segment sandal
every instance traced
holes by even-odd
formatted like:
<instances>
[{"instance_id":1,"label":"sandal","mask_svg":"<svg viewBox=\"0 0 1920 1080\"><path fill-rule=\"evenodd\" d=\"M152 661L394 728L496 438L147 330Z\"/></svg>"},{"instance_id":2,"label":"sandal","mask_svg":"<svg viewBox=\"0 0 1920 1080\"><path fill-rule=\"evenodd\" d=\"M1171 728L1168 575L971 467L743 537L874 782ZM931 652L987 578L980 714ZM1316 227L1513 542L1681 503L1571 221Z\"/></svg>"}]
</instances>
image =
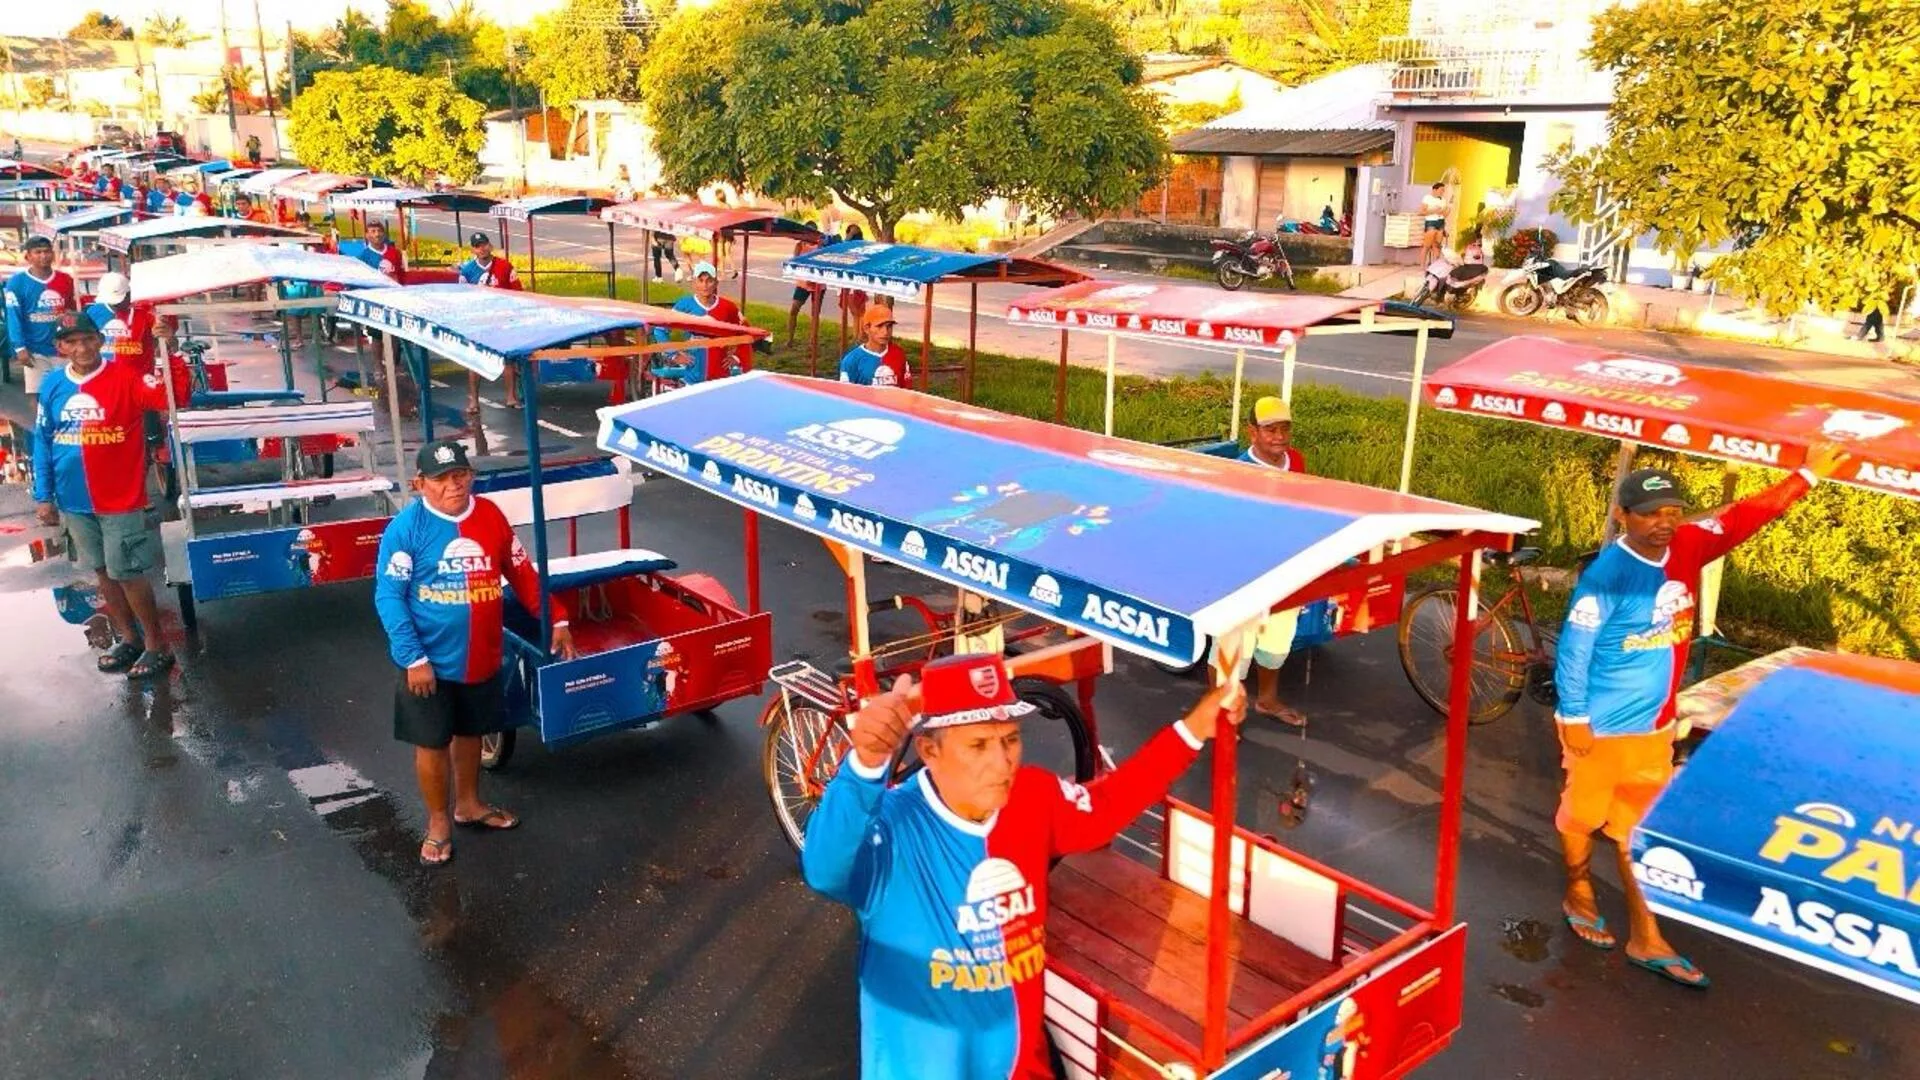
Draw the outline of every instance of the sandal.
<instances>
[{"instance_id":1,"label":"sandal","mask_svg":"<svg viewBox=\"0 0 1920 1080\"><path fill-rule=\"evenodd\" d=\"M519 826L520 818L508 811L490 806L482 817L471 819L454 818L454 825L464 828L498 831L507 831Z\"/></svg>"},{"instance_id":2,"label":"sandal","mask_svg":"<svg viewBox=\"0 0 1920 1080\"><path fill-rule=\"evenodd\" d=\"M1667 980L1688 988L1704 990L1711 985L1708 977L1687 959L1678 955L1654 958L1641 958L1628 955L1627 959L1630 964L1651 971Z\"/></svg>"},{"instance_id":3,"label":"sandal","mask_svg":"<svg viewBox=\"0 0 1920 1080\"><path fill-rule=\"evenodd\" d=\"M1597 949L1610 950L1616 947L1618 939L1607 929L1606 920L1602 917L1597 915L1591 918L1585 917L1563 908L1563 917L1568 926L1582 942Z\"/></svg>"},{"instance_id":4,"label":"sandal","mask_svg":"<svg viewBox=\"0 0 1920 1080\"><path fill-rule=\"evenodd\" d=\"M137 661L143 654L142 646L136 641L121 640L110 647L97 659L97 669L103 673L117 673L125 671Z\"/></svg>"},{"instance_id":5,"label":"sandal","mask_svg":"<svg viewBox=\"0 0 1920 1080\"><path fill-rule=\"evenodd\" d=\"M437 839L429 837L424 840L419 855L419 861L422 866L433 868L443 866L452 861L453 853L451 839ZM430 856L429 852L436 852L438 856Z\"/></svg>"},{"instance_id":6,"label":"sandal","mask_svg":"<svg viewBox=\"0 0 1920 1080\"><path fill-rule=\"evenodd\" d=\"M148 650L140 654L138 660L126 670L126 676L130 679L148 678L163 674L175 664L175 657L171 652Z\"/></svg>"}]
</instances>

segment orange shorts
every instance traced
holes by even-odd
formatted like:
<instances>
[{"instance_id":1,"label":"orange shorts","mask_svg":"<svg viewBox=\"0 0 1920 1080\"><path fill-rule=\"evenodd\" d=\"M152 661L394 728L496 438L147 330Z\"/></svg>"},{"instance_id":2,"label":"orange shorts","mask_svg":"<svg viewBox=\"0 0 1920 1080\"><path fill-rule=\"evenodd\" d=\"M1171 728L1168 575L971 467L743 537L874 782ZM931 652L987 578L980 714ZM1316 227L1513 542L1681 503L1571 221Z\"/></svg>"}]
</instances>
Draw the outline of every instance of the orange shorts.
<instances>
[{"instance_id":1,"label":"orange shorts","mask_svg":"<svg viewBox=\"0 0 1920 1080\"><path fill-rule=\"evenodd\" d=\"M1560 833L1586 834L1600 828L1613 840L1624 844L1673 775L1674 729L1670 727L1651 733L1594 738L1592 749L1583 757L1563 752L1566 781L1555 819Z\"/></svg>"}]
</instances>

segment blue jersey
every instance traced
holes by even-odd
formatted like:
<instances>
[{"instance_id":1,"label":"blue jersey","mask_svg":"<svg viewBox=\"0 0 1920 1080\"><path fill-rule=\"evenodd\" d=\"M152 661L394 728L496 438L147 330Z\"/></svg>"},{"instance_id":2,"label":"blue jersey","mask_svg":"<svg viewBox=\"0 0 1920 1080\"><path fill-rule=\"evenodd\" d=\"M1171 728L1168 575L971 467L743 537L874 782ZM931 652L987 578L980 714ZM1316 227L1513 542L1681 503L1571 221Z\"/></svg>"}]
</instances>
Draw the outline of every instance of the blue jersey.
<instances>
[{"instance_id":1,"label":"blue jersey","mask_svg":"<svg viewBox=\"0 0 1920 1080\"><path fill-rule=\"evenodd\" d=\"M165 391L158 379L134 365L106 362L85 377L76 378L65 364L48 373L40 389L34 434L33 483L34 499L72 513L117 514L142 510L148 505L145 414L167 411Z\"/></svg>"},{"instance_id":2,"label":"blue jersey","mask_svg":"<svg viewBox=\"0 0 1920 1080\"><path fill-rule=\"evenodd\" d=\"M24 348L34 355L52 357L57 355L53 335L55 325L62 314L78 308L73 279L63 272L55 270L47 281L41 281L24 269L13 274L4 285L6 328L9 347L16 350Z\"/></svg>"},{"instance_id":3,"label":"blue jersey","mask_svg":"<svg viewBox=\"0 0 1920 1080\"><path fill-rule=\"evenodd\" d=\"M475 497L459 518L445 517L417 498L392 519L384 531L378 554L374 605L388 637L392 661L402 669L430 662L436 678L467 683L484 682L498 672L502 662L504 636L503 605L506 584L512 584L517 598L537 615L539 577L501 510L487 499ZM550 601L556 625L565 622L567 613L557 597Z\"/></svg>"},{"instance_id":4,"label":"blue jersey","mask_svg":"<svg viewBox=\"0 0 1920 1080\"><path fill-rule=\"evenodd\" d=\"M514 268L507 259L496 254L484 265L471 256L456 267L458 275L464 283L517 291L522 288Z\"/></svg>"},{"instance_id":5,"label":"blue jersey","mask_svg":"<svg viewBox=\"0 0 1920 1080\"><path fill-rule=\"evenodd\" d=\"M168 198L164 192L154 189L146 192L144 205L137 208L151 214L158 214L170 209L168 202Z\"/></svg>"},{"instance_id":6,"label":"blue jersey","mask_svg":"<svg viewBox=\"0 0 1920 1080\"><path fill-rule=\"evenodd\" d=\"M1798 473L1767 490L1679 527L1660 562L1649 561L1618 540L1604 549L1577 581L1558 646L1555 674L1561 723L1590 724L1595 737L1644 734L1664 728L1674 721L1674 705L1694 633L1701 570L1773 520L1810 488L1810 474Z\"/></svg>"},{"instance_id":7,"label":"blue jersey","mask_svg":"<svg viewBox=\"0 0 1920 1080\"><path fill-rule=\"evenodd\" d=\"M840 362L840 381L863 385L890 387L909 385L910 372L902 349L890 343L885 353L873 353L863 342L853 347Z\"/></svg>"},{"instance_id":8,"label":"blue jersey","mask_svg":"<svg viewBox=\"0 0 1920 1080\"><path fill-rule=\"evenodd\" d=\"M1039 1080L1051 1077L1043 1029L1047 873L1054 857L1101 848L1144 809L1163 798L1170 784L1194 761L1200 742L1178 724L1161 732L1116 771L1084 787L1031 767L1020 769L1006 805L984 823L969 822L946 808L924 769L900 787L886 788L882 769L866 770L850 755L831 782L807 829L801 864L811 887L853 908L860 922L859 980L862 1080Z\"/></svg>"},{"instance_id":9,"label":"blue jersey","mask_svg":"<svg viewBox=\"0 0 1920 1080\"><path fill-rule=\"evenodd\" d=\"M676 379L686 385L704 381L710 373L724 377L725 372L710 372L710 365L722 359L710 357L711 349L688 349L668 356L676 356L680 362L676 365L657 360L652 370L660 377ZM689 293L679 298L672 306L672 310L684 314L698 316L736 325L747 325L734 302L725 297L717 297L712 307L702 306L694 294ZM731 350L734 360L743 370L750 366L751 350L747 345ZM657 343L669 341L671 335L665 328L653 330L652 340Z\"/></svg>"}]
</instances>

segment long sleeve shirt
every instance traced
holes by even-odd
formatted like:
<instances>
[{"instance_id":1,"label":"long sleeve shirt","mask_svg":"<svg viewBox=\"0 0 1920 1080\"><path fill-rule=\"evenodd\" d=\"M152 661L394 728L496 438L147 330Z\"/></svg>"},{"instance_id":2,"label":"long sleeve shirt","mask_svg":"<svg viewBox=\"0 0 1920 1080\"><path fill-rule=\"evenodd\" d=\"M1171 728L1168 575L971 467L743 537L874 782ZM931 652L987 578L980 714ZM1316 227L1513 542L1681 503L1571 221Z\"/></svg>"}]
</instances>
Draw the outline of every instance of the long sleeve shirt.
<instances>
[{"instance_id":1,"label":"long sleeve shirt","mask_svg":"<svg viewBox=\"0 0 1920 1080\"><path fill-rule=\"evenodd\" d=\"M47 374L41 386L34 432L33 491L36 502L50 502L65 513L117 514L144 510L148 504L144 415L167 410L164 386L150 372L129 364L107 361L85 377L76 378L65 365Z\"/></svg>"},{"instance_id":2,"label":"long sleeve shirt","mask_svg":"<svg viewBox=\"0 0 1920 1080\"><path fill-rule=\"evenodd\" d=\"M1641 734L1659 730L1674 722L1674 706L1693 637L1702 567L1720 558L1776 518L1811 488L1812 476L1803 470L1762 492L1679 527L1660 562L1649 561L1620 540L1604 549L1578 580L1558 645L1555 674L1561 724L1590 724L1595 737Z\"/></svg>"},{"instance_id":3,"label":"long sleeve shirt","mask_svg":"<svg viewBox=\"0 0 1920 1080\"><path fill-rule=\"evenodd\" d=\"M374 591L375 608L389 640L391 660L402 669L430 663L436 678L465 683L484 682L498 672L503 661L505 588L510 583L518 600L537 616L540 582L534 566L497 505L474 496L463 514L448 518L417 498L392 519L383 533L376 564L380 568ZM549 600L556 626L565 624L567 610L557 597Z\"/></svg>"},{"instance_id":4,"label":"long sleeve shirt","mask_svg":"<svg viewBox=\"0 0 1920 1080\"><path fill-rule=\"evenodd\" d=\"M12 275L4 285L6 328L10 349L25 349L34 355L52 357L56 355L53 332L60 315L78 308L74 281L66 273L56 270L44 281L23 269Z\"/></svg>"},{"instance_id":5,"label":"long sleeve shirt","mask_svg":"<svg viewBox=\"0 0 1920 1080\"><path fill-rule=\"evenodd\" d=\"M458 265L457 272L461 280L465 283L520 292L523 288L515 270L509 260L496 254L484 265L471 256Z\"/></svg>"},{"instance_id":6,"label":"long sleeve shirt","mask_svg":"<svg viewBox=\"0 0 1920 1080\"><path fill-rule=\"evenodd\" d=\"M850 754L830 784L808 824L801 865L810 887L852 908L860 921L859 980L862 1080L1039 1080L1051 1077L1042 1023L1049 866L1054 858L1102 847L1165 792L1194 760L1202 743L1180 722L1162 731L1115 771L1083 787L1031 766L1019 770L1006 805L985 822L967 821L945 806L924 769L899 787L887 788L881 769L866 769Z\"/></svg>"},{"instance_id":7,"label":"long sleeve shirt","mask_svg":"<svg viewBox=\"0 0 1920 1080\"><path fill-rule=\"evenodd\" d=\"M689 349L678 354L682 362L676 366L657 362L654 368L655 373L663 377L677 379L686 385L706 380L709 370L711 349ZM712 307L702 306L695 296L690 293L679 298L672 306L672 310L685 314L700 316L735 325L746 325L746 321L735 303L726 297L717 297ZM738 358L743 369L751 367L751 347L740 346L728 352ZM667 330L660 328L652 331L652 340L657 343L668 341L670 336Z\"/></svg>"}]
</instances>

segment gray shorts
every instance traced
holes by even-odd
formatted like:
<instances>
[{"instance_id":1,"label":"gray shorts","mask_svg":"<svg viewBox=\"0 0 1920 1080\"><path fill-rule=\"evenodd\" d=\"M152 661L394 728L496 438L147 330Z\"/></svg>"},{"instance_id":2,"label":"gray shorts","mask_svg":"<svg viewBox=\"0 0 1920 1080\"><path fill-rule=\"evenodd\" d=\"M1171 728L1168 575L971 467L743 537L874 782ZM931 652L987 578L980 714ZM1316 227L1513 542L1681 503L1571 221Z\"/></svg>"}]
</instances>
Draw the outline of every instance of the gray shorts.
<instances>
[{"instance_id":1,"label":"gray shorts","mask_svg":"<svg viewBox=\"0 0 1920 1080\"><path fill-rule=\"evenodd\" d=\"M71 550L82 570L105 570L109 578L116 581L132 580L143 576L154 568L160 547L157 531L149 522L147 511L102 515L61 511Z\"/></svg>"}]
</instances>

